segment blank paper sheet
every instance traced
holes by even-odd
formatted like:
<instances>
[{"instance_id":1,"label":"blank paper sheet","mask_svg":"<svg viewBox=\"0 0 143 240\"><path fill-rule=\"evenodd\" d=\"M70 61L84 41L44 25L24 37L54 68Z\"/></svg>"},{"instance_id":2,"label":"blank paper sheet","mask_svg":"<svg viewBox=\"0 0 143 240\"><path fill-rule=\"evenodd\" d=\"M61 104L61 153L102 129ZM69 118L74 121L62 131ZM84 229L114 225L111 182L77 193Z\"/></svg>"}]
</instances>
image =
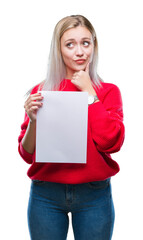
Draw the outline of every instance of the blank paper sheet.
<instances>
[{"instance_id":1,"label":"blank paper sheet","mask_svg":"<svg viewBox=\"0 0 143 240\"><path fill-rule=\"evenodd\" d=\"M88 108L88 92L50 91L41 91L42 96L44 97L43 102L43 106L39 109L37 113L36 136L36 162L64 163L86 163L87 147L87 130Z\"/></svg>"}]
</instances>

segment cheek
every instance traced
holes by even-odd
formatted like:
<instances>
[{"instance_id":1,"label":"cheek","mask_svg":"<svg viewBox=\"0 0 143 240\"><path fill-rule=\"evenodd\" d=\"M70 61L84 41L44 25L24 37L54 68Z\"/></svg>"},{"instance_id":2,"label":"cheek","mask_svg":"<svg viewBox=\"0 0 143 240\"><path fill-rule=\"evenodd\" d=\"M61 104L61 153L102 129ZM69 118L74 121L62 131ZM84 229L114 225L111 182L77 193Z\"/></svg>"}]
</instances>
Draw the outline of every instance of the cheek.
<instances>
[{"instance_id":1,"label":"cheek","mask_svg":"<svg viewBox=\"0 0 143 240\"><path fill-rule=\"evenodd\" d=\"M87 55L89 56L93 55L93 48L92 47L88 49L87 50Z\"/></svg>"},{"instance_id":2,"label":"cheek","mask_svg":"<svg viewBox=\"0 0 143 240\"><path fill-rule=\"evenodd\" d=\"M73 55L72 52L67 51L63 51L65 52L62 52L62 55L64 62L69 62L73 59Z\"/></svg>"},{"instance_id":3,"label":"cheek","mask_svg":"<svg viewBox=\"0 0 143 240\"><path fill-rule=\"evenodd\" d=\"M92 61L93 55L93 49L89 49L86 53L88 57L89 59L90 57L90 61Z\"/></svg>"},{"instance_id":4,"label":"cheek","mask_svg":"<svg viewBox=\"0 0 143 240\"><path fill-rule=\"evenodd\" d=\"M63 55L63 60L65 64L65 65L69 65L70 60L68 56L67 55Z\"/></svg>"}]
</instances>

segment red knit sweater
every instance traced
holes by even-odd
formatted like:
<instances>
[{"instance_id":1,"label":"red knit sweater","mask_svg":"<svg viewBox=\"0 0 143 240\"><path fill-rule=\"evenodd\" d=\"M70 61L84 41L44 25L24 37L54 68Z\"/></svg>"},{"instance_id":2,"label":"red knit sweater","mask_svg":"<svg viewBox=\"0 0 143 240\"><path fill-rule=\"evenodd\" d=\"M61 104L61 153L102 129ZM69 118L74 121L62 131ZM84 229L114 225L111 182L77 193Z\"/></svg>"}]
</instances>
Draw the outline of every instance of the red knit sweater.
<instances>
[{"instance_id":1,"label":"red knit sweater","mask_svg":"<svg viewBox=\"0 0 143 240\"><path fill-rule=\"evenodd\" d=\"M25 161L31 165L27 173L31 179L53 182L69 184L75 184L84 183L92 181L97 181L104 180L116 174L119 170L119 165L111 158L110 154L119 151L123 143L124 137L123 113L122 106L122 101L120 92L117 86L109 83L101 83L101 87L96 88L96 92L100 101L88 106L88 124L87 147L87 164L63 163L39 163L35 162L35 151L32 155L26 152L22 145L22 139L26 131L27 125L28 127L29 118L25 112L25 118L23 123L21 126L21 131L20 135L18 139L19 144L18 149L21 156ZM70 81L65 79L60 86L60 90L65 91L79 91ZM39 85L35 86L30 94L37 93Z\"/></svg>"}]
</instances>

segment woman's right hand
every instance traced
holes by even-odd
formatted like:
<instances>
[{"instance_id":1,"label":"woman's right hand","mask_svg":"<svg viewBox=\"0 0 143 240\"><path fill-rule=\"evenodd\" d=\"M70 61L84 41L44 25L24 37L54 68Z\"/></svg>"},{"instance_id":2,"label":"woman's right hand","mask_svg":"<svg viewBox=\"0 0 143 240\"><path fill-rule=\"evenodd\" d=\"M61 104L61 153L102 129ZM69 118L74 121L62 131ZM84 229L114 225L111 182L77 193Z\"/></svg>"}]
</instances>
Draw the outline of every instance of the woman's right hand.
<instances>
[{"instance_id":1,"label":"woman's right hand","mask_svg":"<svg viewBox=\"0 0 143 240\"><path fill-rule=\"evenodd\" d=\"M37 117L37 112L40 107L42 107L43 103L41 102L43 99L42 95L40 94L42 93L38 93L34 94L31 94L27 99L24 105L25 110L31 121L31 122L35 122Z\"/></svg>"}]
</instances>

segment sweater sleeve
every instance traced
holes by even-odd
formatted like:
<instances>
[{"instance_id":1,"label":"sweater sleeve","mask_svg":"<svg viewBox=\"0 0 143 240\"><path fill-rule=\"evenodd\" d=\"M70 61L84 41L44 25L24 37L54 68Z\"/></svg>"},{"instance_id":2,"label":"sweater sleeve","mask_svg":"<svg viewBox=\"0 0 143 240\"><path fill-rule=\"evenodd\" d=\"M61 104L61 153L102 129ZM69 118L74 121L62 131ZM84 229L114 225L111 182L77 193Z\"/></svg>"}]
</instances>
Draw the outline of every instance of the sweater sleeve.
<instances>
[{"instance_id":1,"label":"sweater sleeve","mask_svg":"<svg viewBox=\"0 0 143 240\"><path fill-rule=\"evenodd\" d=\"M91 105L89 107L88 111L92 137L96 145L98 150L101 152L109 153L113 153L119 151L123 143L124 139L124 131L123 116L122 101L120 91L117 86L113 85L111 85L106 91L105 90L103 95L104 95L102 100Z\"/></svg>"},{"instance_id":2,"label":"sweater sleeve","mask_svg":"<svg viewBox=\"0 0 143 240\"><path fill-rule=\"evenodd\" d=\"M22 142L22 140L24 136L29 122L29 118L25 112L25 114L24 121L22 125L21 126L21 130L20 134L18 138L18 151L20 155L23 159L23 160L29 164L31 164L33 161L33 154L28 153L23 147Z\"/></svg>"},{"instance_id":3,"label":"sweater sleeve","mask_svg":"<svg viewBox=\"0 0 143 240\"><path fill-rule=\"evenodd\" d=\"M25 114L24 121L21 126L21 130L20 134L18 138L18 151L20 155L23 159L23 160L29 164L32 164L34 155L36 153L31 154L29 153L23 148L22 141L23 138L27 129L29 122L29 118L26 112ZM32 90L30 94L33 94L37 92L39 88L39 85L36 85Z\"/></svg>"}]
</instances>

